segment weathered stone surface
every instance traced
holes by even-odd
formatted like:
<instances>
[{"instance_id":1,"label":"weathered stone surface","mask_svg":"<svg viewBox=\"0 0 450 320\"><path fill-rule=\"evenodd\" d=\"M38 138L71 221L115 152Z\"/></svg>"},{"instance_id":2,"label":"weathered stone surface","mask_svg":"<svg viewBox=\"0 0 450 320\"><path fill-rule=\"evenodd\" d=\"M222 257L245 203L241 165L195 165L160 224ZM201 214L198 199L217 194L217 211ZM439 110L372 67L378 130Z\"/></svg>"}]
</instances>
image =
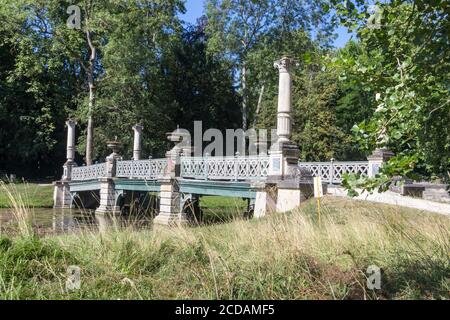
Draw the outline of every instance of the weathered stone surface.
<instances>
[{"instance_id":1,"label":"weathered stone surface","mask_svg":"<svg viewBox=\"0 0 450 320\"><path fill-rule=\"evenodd\" d=\"M70 192L70 187L68 183L64 181L57 181L53 183L54 187L53 199L54 203L54 208L71 208L73 200L71 195Z\"/></svg>"},{"instance_id":2,"label":"weathered stone surface","mask_svg":"<svg viewBox=\"0 0 450 320\"><path fill-rule=\"evenodd\" d=\"M143 128L144 127L136 123L136 125L132 127L132 128L134 132L134 136L133 153L133 160L140 160L141 158L141 137Z\"/></svg>"},{"instance_id":3,"label":"weathered stone surface","mask_svg":"<svg viewBox=\"0 0 450 320\"><path fill-rule=\"evenodd\" d=\"M376 149L375 149L371 155L367 157L368 161L369 161L368 176L370 177L374 177L379 171L383 163L387 162L390 158L394 156L394 153L386 149L380 148Z\"/></svg>"},{"instance_id":4,"label":"weathered stone surface","mask_svg":"<svg viewBox=\"0 0 450 320\"><path fill-rule=\"evenodd\" d=\"M446 189L446 185L441 185L441 187L429 188L425 188L425 189L422 194L423 195L423 199L440 202L446 203L450 203L450 197L449 193Z\"/></svg>"},{"instance_id":5,"label":"weathered stone surface","mask_svg":"<svg viewBox=\"0 0 450 320\"><path fill-rule=\"evenodd\" d=\"M171 225L184 225L188 222L185 215L182 212L181 204L181 200L177 180L169 177L167 177L159 180L161 186L159 214L154 218L154 223L158 224Z\"/></svg>"}]
</instances>

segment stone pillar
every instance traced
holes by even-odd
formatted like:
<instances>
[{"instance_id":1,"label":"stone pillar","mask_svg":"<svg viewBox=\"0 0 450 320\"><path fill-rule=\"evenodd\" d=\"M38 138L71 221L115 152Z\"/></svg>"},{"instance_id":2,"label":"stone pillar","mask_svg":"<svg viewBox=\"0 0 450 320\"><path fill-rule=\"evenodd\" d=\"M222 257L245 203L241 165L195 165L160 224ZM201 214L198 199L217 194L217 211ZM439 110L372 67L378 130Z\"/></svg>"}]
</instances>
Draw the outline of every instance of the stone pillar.
<instances>
[{"instance_id":1,"label":"stone pillar","mask_svg":"<svg viewBox=\"0 0 450 320\"><path fill-rule=\"evenodd\" d=\"M53 196L54 204L54 208L71 208L73 200L70 191L69 181L71 180L72 174L72 168L77 165L74 161L75 155L75 131L76 121L69 119L66 123L68 128L66 150L66 157L67 159L63 166L63 173L61 181L54 182L54 191Z\"/></svg>"},{"instance_id":2,"label":"stone pillar","mask_svg":"<svg viewBox=\"0 0 450 320\"><path fill-rule=\"evenodd\" d=\"M100 187L100 206L96 209L95 213L101 213L99 214L109 213L116 214L120 213L120 206L118 206L118 202L121 192L116 191L114 181L116 166L116 161L122 157L118 153L122 144L116 140L107 142L107 145L113 151L106 159L106 176L99 179Z\"/></svg>"},{"instance_id":3,"label":"stone pillar","mask_svg":"<svg viewBox=\"0 0 450 320\"><path fill-rule=\"evenodd\" d=\"M254 205L254 212L253 217L260 218L264 216L269 213L276 211L277 195L277 188L275 184L268 184L264 182L255 182L252 186L256 192L256 197Z\"/></svg>"},{"instance_id":4,"label":"stone pillar","mask_svg":"<svg viewBox=\"0 0 450 320\"><path fill-rule=\"evenodd\" d=\"M392 157L394 156L394 153L386 149L382 148L376 148L371 155L367 157L369 165L368 172L368 176L370 177L374 177L379 171L380 167Z\"/></svg>"},{"instance_id":5,"label":"stone pillar","mask_svg":"<svg viewBox=\"0 0 450 320\"><path fill-rule=\"evenodd\" d=\"M276 208L276 212L285 212L290 211L296 208L305 200L314 196L314 184L308 179L299 180L286 180L278 182L278 190ZM327 183L322 183L324 194L326 194L327 187Z\"/></svg>"},{"instance_id":6,"label":"stone pillar","mask_svg":"<svg viewBox=\"0 0 450 320\"><path fill-rule=\"evenodd\" d=\"M183 129L178 128L172 132L166 134L169 141L175 144L173 148L166 153L166 157L168 161L168 166L166 176L174 177L178 177L180 172L180 158L182 154L189 155L192 153L192 148L190 145L190 135L188 131Z\"/></svg>"},{"instance_id":7,"label":"stone pillar","mask_svg":"<svg viewBox=\"0 0 450 320\"><path fill-rule=\"evenodd\" d=\"M158 180L160 184L160 207L159 214L154 218L154 223L169 225L176 225L185 224L188 222L185 215L182 211L181 197L178 186L177 177L179 177L180 169L180 157L182 153L191 151L190 146L185 140L186 135L190 135L187 131L177 128L176 130L167 134L168 140L176 145L171 150L166 153L166 157L168 162L168 166L164 177Z\"/></svg>"},{"instance_id":8,"label":"stone pillar","mask_svg":"<svg viewBox=\"0 0 450 320\"><path fill-rule=\"evenodd\" d=\"M116 191L113 179L105 177L99 179L100 187L100 203L99 207L95 211L96 214L120 214L120 206L118 206L118 202L120 193Z\"/></svg>"},{"instance_id":9,"label":"stone pillar","mask_svg":"<svg viewBox=\"0 0 450 320\"><path fill-rule=\"evenodd\" d=\"M154 218L154 223L158 224L169 225L173 226L176 225L184 225L188 223L185 214L182 213L181 200L181 196L179 192L178 184L176 179L168 176L158 180L160 184L160 203L159 214Z\"/></svg>"},{"instance_id":10,"label":"stone pillar","mask_svg":"<svg viewBox=\"0 0 450 320\"><path fill-rule=\"evenodd\" d=\"M280 59L274 62L274 67L278 69L279 73L279 91L278 98L277 121L277 128L278 142L285 143L290 141L291 133L291 120L292 98L292 88L291 69L293 62L293 60L285 56Z\"/></svg>"},{"instance_id":11,"label":"stone pillar","mask_svg":"<svg viewBox=\"0 0 450 320\"><path fill-rule=\"evenodd\" d=\"M70 192L70 187L68 181L62 181L55 181L53 184L54 188L53 199L54 203L53 207L56 208L71 208L72 206L73 200L72 196Z\"/></svg>"},{"instance_id":12,"label":"stone pillar","mask_svg":"<svg viewBox=\"0 0 450 320\"><path fill-rule=\"evenodd\" d=\"M75 156L75 128L76 122L73 120L69 119L66 123L67 127L68 127L67 144L67 160L73 161Z\"/></svg>"},{"instance_id":13,"label":"stone pillar","mask_svg":"<svg viewBox=\"0 0 450 320\"><path fill-rule=\"evenodd\" d=\"M277 124L277 139L271 147L269 152L270 158L268 183L276 185L275 191L276 197L271 195L270 199L275 199L275 210L281 212L289 211L299 206L302 201L313 195L313 180L310 171L298 168L299 152L299 148L290 140L291 136L292 85L291 70L294 65L294 61L285 56L273 64L279 70L279 88L278 101ZM255 216L257 216L256 211L264 212L264 209L255 209ZM258 196L263 199L265 195L262 194ZM267 203L267 192L265 202ZM264 200L261 201L264 207Z\"/></svg>"},{"instance_id":14,"label":"stone pillar","mask_svg":"<svg viewBox=\"0 0 450 320\"><path fill-rule=\"evenodd\" d=\"M136 125L131 128L134 130L134 139L133 156L133 160L140 160L141 158L141 136L143 128L144 127L136 123Z\"/></svg>"},{"instance_id":15,"label":"stone pillar","mask_svg":"<svg viewBox=\"0 0 450 320\"><path fill-rule=\"evenodd\" d=\"M291 120L292 98L292 86L291 71L294 61L288 57L284 56L279 60L274 62L274 67L278 69L279 73L279 85L277 117L277 139L271 147L269 154L271 159L269 170L269 175L278 176L282 179L286 176L292 175L296 170L298 166L299 152L299 148L290 141L291 133Z\"/></svg>"},{"instance_id":16,"label":"stone pillar","mask_svg":"<svg viewBox=\"0 0 450 320\"><path fill-rule=\"evenodd\" d=\"M75 130L76 122L73 120L69 119L66 123L66 124L68 128L67 138L66 151L66 157L67 159L63 167L63 173L62 180L66 181L70 181L71 179L72 171L72 167L76 165L74 161L75 155Z\"/></svg>"}]
</instances>

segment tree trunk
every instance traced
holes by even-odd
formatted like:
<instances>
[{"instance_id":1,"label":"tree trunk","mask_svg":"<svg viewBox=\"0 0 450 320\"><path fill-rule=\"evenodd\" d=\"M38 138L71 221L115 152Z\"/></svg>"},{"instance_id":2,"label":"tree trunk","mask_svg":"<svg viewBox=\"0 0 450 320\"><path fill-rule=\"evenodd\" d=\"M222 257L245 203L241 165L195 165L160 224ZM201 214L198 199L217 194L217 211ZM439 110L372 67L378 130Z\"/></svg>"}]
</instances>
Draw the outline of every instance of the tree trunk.
<instances>
[{"instance_id":1,"label":"tree trunk","mask_svg":"<svg viewBox=\"0 0 450 320\"><path fill-rule=\"evenodd\" d=\"M248 114L248 96L247 92L246 71L246 64L244 63L241 70L241 76L242 96L242 128L244 131L247 130Z\"/></svg>"},{"instance_id":2,"label":"tree trunk","mask_svg":"<svg viewBox=\"0 0 450 320\"><path fill-rule=\"evenodd\" d=\"M253 122L253 127L256 127L258 120L261 107L262 101L263 96L265 88L265 85L262 85L259 96L256 110L255 115Z\"/></svg>"},{"instance_id":3,"label":"tree trunk","mask_svg":"<svg viewBox=\"0 0 450 320\"><path fill-rule=\"evenodd\" d=\"M93 111L95 103L95 95L94 72L94 65L96 57L96 49L92 42L91 35L88 24L87 22L86 24L87 29L86 33L86 37L90 48L90 53L89 64L87 69L87 73L89 90L88 118L87 130L86 151L86 165L91 165L93 161L93 144L94 140L93 135L94 128L93 117ZM86 17L86 23L87 19Z\"/></svg>"},{"instance_id":4,"label":"tree trunk","mask_svg":"<svg viewBox=\"0 0 450 320\"><path fill-rule=\"evenodd\" d=\"M92 111L94 106L95 100L95 87L94 89L93 79L89 81L89 97L88 118L87 130L86 151L86 163L87 165L91 165L93 161L92 162L93 144L93 122ZM94 77L90 76L89 75L89 79Z\"/></svg>"}]
</instances>

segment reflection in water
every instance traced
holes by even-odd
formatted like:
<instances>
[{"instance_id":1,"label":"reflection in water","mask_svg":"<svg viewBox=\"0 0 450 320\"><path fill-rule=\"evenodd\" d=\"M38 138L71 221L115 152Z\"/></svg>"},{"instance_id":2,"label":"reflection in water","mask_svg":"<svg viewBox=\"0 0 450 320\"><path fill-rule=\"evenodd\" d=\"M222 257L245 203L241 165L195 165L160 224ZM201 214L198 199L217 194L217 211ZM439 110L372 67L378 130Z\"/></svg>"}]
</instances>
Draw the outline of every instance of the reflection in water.
<instances>
[{"instance_id":1,"label":"reflection in water","mask_svg":"<svg viewBox=\"0 0 450 320\"><path fill-rule=\"evenodd\" d=\"M73 233L79 232L83 230L98 231L103 232L107 230L115 229L130 228L134 229L151 228L153 218L150 214L128 215L109 215L99 214L95 215L93 210L65 209L58 209L38 208L36 209L30 209L31 213L31 219L33 228L37 234L42 235L52 234ZM15 233L17 224L11 209L0 209L0 233Z\"/></svg>"}]
</instances>

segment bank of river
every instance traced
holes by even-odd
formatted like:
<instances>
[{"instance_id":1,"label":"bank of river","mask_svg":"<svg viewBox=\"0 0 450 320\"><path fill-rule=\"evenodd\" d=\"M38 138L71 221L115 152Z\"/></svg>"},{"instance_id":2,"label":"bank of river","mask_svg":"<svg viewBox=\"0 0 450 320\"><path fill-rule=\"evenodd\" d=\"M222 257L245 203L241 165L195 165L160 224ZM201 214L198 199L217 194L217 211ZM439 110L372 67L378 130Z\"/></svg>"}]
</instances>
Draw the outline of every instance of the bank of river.
<instances>
[{"instance_id":1,"label":"bank of river","mask_svg":"<svg viewBox=\"0 0 450 320\"><path fill-rule=\"evenodd\" d=\"M149 216L120 216L114 217L102 215L95 215L93 211L85 210L69 209L35 208L29 210L29 218L35 232L40 235L47 235L69 233L76 233L82 230L101 231L108 228L122 228L127 227L139 229L151 227L152 218ZM0 233L15 233L17 222L11 208L2 208L0 211Z\"/></svg>"},{"instance_id":2,"label":"bank of river","mask_svg":"<svg viewBox=\"0 0 450 320\"><path fill-rule=\"evenodd\" d=\"M38 208L51 208L53 205L53 188L52 184L21 183L19 184L8 184L0 185L0 208L8 208L12 206L10 198L8 194L12 195L16 201L20 201L24 204L29 207Z\"/></svg>"}]
</instances>

